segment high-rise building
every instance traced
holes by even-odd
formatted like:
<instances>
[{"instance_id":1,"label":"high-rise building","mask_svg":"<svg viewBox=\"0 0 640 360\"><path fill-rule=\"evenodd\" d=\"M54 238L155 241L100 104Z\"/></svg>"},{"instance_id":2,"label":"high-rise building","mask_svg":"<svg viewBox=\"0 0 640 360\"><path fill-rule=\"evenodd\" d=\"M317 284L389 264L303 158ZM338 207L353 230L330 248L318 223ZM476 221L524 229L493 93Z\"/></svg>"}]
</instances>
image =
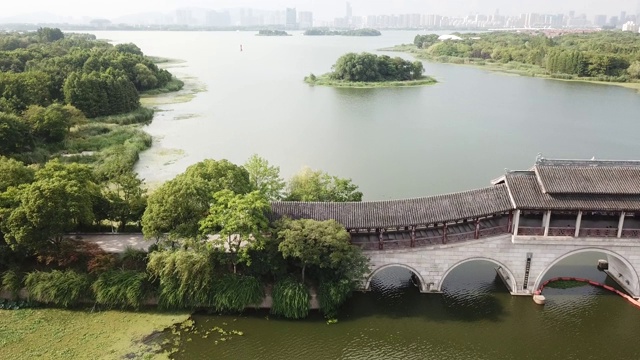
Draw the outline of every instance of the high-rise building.
<instances>
[{"instance_id":1,"label":"high-rise building","mask_svg":"<svg viewBox=\"0 0 640 360\"><path fill-rule=\"evenodd\" d=\"M620 22L623 23L627 22L627 16L626 11L621 11L619 19Z\"/></svg>"},{"instance_id":2,"label":"high-rise building","mask_svg":"<svg viewBox=\"0 0 640 360\"><path fill-rule=\"evenodd\" d=\"M353 14L352 13L352 7L350 3L351 2L346 2L346 17L347 21L351 21L349 20L351 19Z\"/></svg>"},{"instance_id":3,"label":"high-rise building","mask_svg":"<svg viewBox=\"0 0 640 360\"><path fill-rule=\"evenodd\" d=\"M299 14L299 28L302 29L307 29L313 27L313 13L309 11L301 11Z\"/></svg>"},{"instance_id":4,"label":"high-rise building","mask_svg":"<svg viewBox=\"0 0 640 360\"><path fill-rule=\"evenodd\" d=\"M297 28L297 13L296 8L287 8L286 11L286 27L290 29L294 29Z\"/></svg>"},{"instance_id":5,"label":"high-rise building","mask_svg":"<svg viewBox=\"0 0 640 360\"><path fill-rule=\"evenodd\" d=\"M639 26L635 23L630 21L628 22L627 22L622 25L622 31L638 32L639 30Z\"/></svg>"},{"instance_id":6,"label":"high-rise building","mask_svg":"<svg viewBox=\"0 0 640 360\"><path fill-rule=\"evenodd\" d=\"M601 27L602 26L606 25L607 21L607 16L605 15L596 15L594 18L594 25Z\"/></svg>"},{"instance_id":7,"label":"high-rise building","mask_svg":"<svg viewBox=\"0 0 640 360\"><path fill-rule=\"evenodd\" d=\"M194 23L194 19L193 19L191 10L187 9L178 9L180 10L176 10L176 20L177 24L182 25L187 25L192 24Z\"/></svg>"}]
</instances>

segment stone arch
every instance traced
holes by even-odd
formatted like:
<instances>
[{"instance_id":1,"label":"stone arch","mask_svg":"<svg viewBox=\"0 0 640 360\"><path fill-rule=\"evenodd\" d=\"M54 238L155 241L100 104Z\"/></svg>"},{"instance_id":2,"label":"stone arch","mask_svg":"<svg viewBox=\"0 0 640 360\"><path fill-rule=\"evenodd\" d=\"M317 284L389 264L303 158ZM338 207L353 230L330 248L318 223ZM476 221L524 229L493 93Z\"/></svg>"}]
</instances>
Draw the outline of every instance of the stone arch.
<instances>
[{"instance_id":1,"label":"stone arch","mask_svg":"<svg viewBox=\"0 0 640 360\"><path fill-rule=\"evenodd\" d=\"M404 264L398 263L393 263L391 264L386 264L375 269L369 275L366 280L365 287L365 291L370 291L370 285L371 281L375 276L376 274L382 270L393 267L398 267L406 269L412 272L416 276L418 277L420 288L420 292L425 292L425 288L426 284L421 273L412 267Z\"/></svg>"},{"instance_id":2,"label":"stone arch","mask_svg":"<svg viewBox=\"0 0 640 360\"><path fill-rule=\"evenodd\" d=\"M486 261L495 264L499 267L506 272L507 276L503 277L508 282L510 287L509 291L513 293L517 288L516 279L513 273L507 266L500 262L496 260L490 258L480 257L475 257L463 260L455 264L448 269L443 275L440 280L438 284L437 291L440 292L442 291L442 285L444 281L451 271L452 271L457 267L465 263L475 261Z\"/></svg>"},{"instance_id":3,"label":"stone arch","mask_svg":"<svg viewBox=\"0 0 640 360\"><path fill-rule=\"evenodd\" d=\"M607 249L596 247L590 247L570 251L558 257L543 269L536 279L532 291L536 291L539 287L544 277L550 269L561 261L573 255L586 252L600 252L606 254L608 258L612 257L621 262L627 269L631 277L630 281L631 295L637 298L640 296L640 279L636 270L630 262L623 256L613 251Z\"/></svg>"}]
</instances>

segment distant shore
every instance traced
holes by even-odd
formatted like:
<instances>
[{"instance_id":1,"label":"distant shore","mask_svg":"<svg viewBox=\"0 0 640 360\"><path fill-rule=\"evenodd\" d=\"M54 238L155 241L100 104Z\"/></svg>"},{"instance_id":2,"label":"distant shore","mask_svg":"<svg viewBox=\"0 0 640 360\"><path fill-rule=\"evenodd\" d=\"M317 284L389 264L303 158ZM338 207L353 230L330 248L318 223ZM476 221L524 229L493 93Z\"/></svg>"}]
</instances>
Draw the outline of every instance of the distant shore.
<instances>
[{"instance_id":1,"label":"distant shore","mask_svg":"<svg viewBox=\"0 0 640 360\"><path fill-rule=\"evenodd\" d=\"M421 60L438 63L467 66L508 74L523 76L534 77L560 81L590 83L595 84L617 86L635 90L640 93L640 82L625 82L603 81L588 77L581 77L569 75L557 75L549 74L542 68L538 66L516 62L503 63L478 59L444 56L434 57L422 52L414 45L404 44L389 48L382 48L377 51L401 52L409 54Z\"/></svg>"}]
</instances>

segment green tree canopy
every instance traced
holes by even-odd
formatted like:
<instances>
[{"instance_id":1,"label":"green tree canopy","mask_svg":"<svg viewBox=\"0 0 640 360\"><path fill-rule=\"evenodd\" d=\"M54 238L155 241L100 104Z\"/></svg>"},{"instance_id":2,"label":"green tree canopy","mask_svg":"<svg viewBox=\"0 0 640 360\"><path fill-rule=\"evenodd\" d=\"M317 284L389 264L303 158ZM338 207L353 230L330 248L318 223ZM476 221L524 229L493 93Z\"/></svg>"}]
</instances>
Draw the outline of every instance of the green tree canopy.
<instances>
[{"instance_id":1,"label":"green tree canopy","mask_svg":"<svg viewBox=\"0 0 640 360\"><path fill-rule=\"evenodd\" d=\"M19 199L20 204L3 222L3 231L5 235L5 240L12 246L24 246L36 251L44 249L51 245L59 245L66 233L74 229L80 224L93 222L92 198L86 187L74 180L67 180L59 178L51 178L37 181L22 188Z\"/></svg>"},{"instance_id":2,"label":"green tree canopy","mask_svg":"<svg viewBox=\"0 0 640 360\"><path fill-rule=\"evenodd\" d=\"M268 229L269 223L266 215L270 210L270 204L261 192L257 191L246 194L236 194L229 190L223 190L213 194L213 202L209 210L209 214L200 223L200 230L204 236L217 234L220 238L218 244L230 254L230 261L233 267L233 272L237 273L237 266L240 262L250 264L251 260L248 256L248 250L261 241L264 232Z\"/></svg>"},{"instance_id":3,"label":"green tree canopy","mask_svg":"<svg viewBox=\"0 0 640 360\"><path fill-rule=\"evenodd\" d=\"M420 61L413 62L404 60L399 57L392 58L385 55L379 56L374 54L366 53L357 54L355 53L349 53L340 57L333 66L333 71L329 76L335 80L341 80L353 82L403 81L416 80L422 78L424 69Z\"/></svg>"},{"instance_id":4,"label":"green tree canopy","mask_svg":"<svg viewBox=\"0 0 640 360\"><path fill-rule=\"evenodd\" d=\"M332 279L346 276L350 280L360 280L366 269L366 261L357 249L350 244L350 236L343 226L334 220L320 221L307 219L293 220L284 219L277 236L281 239L279 249L284 258L292 258L300 263L302 280L304 281L306 268L311 265L321 269L325 269L327 273L332 273L328 277Z\"/></svg>"},{"instance_id":5,"label":"green tree canopy","mask_svg":"<svg viewBox=\"0 0 640 360\"><path fill-rule=\"evenodd\" d=\"M34 170L26 166L21 162L1 156L0 157L0 193L5 191L10 187L16 187L23 184L28 184L34 181Z\"/></svg>"},{"instance_id":6,"label":"green tree canopy","mask_svg":"<svg viewBox=\"0 0 640 360\"><path fill-rule=\"evenodd\" d=\"M286 185L285 181L280 176L280 168L276 166L271 166L267 160L254 153L243 166L248 171L252 187L264 195L267 199L272 201L282 199L284 189Z\"/></svg>"},{"instance_id":7,"label":"green tree canopy","mask_svg":"<svg viewBox=\"0 0 640 360\"><path fill-rule=\"evenodd\" d=\"M4 113L0 112L0 155L10 155L20 153L29 150L33 144L29 125L16 115Z\"/></svg>"},{"instance_id":8,"label":"green tree canopy","mask_svg":"<svg viewBox=\"0 0 640 360\"><path fill-rule=\"evenodd\" d=\"M252 190L248 173L245 169L226 160L206 160L189 167L185 172L174 179L165 183L149 196L148 204L142 219L143 232L147 238L162 238L164 234L168 234L171 239L187 239L200 238L199 223L207 214L212 200L212 194L222 190L230 190L237 194L245 194Z\"/></svg>"},{"instance_id":9,"label":"green tree canopy","mask_svg":"<svg viewBox=\"0 0 640 360\"><path fill-rule=\"evenodd\" d=\"M288 184L288 195L285 200L290 201L321 202L337 202L362 201L363 194L358 190L358 186L352 183L351 179L344 179L331 175L319 170L313 170L309 168L304 168L293 177Z\"/></svg>"}]
</instances>

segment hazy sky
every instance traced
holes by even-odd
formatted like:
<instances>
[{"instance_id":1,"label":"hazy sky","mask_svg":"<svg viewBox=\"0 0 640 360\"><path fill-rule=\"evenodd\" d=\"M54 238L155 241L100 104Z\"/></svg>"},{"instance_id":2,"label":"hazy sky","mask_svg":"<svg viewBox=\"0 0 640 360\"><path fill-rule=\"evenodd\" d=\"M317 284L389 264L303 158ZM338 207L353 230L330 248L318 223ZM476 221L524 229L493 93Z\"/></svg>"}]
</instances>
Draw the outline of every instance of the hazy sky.
<instances>
[{"instance_id":1,"label":"hazy sky","mask_svg":"<svg viewBox=\"0 0 640 360\"><path fill-rule=\"evenodd\" d=\"M345 14L345 0L109 0L105 1L85 0L4 0L0 10L0 18L36 12L49 12L57 15L79 17L84 16L108 18L144 12L169 12L182 7L199 7L215 9L238 7L250 7L268 10L295 6L300 11L312 10L318 19L331 19ZM640 0L351 0L354 16L375 14L426 13L435 13L445 15L465 15L477 12L491 14L498 8L501 14L512 15L526 12L565 13L574 9L577 14L584 13L591 17L596 14L617 15L623 10L629 13L640 12Z\"/></svg>"}]
</instances>

